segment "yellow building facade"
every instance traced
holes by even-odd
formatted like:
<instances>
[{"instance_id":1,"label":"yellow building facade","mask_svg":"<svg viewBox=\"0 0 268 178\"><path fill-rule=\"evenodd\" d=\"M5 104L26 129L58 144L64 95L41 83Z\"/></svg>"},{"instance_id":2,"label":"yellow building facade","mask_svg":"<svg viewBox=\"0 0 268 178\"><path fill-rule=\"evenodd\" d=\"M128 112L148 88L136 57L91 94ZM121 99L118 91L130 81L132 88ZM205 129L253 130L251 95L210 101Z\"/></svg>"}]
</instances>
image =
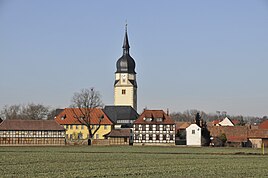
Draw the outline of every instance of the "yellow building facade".
<instances>
[{"instance_id":1,"label":"yellow building facade","mask_svg":"<svg viewBox=\"0 0 268 178\"><path fill-rule=\"evenodd\" d=\"M72 125L64 125L64 127L66 130L66 139L74 140L79 139L88 139L89 132L87 127L84 125L74 125L70 124ZM100 127L96 133L95 134L93 138L94 139L105 139L104 135L105 135L111 132L112 128L112 126L110 125L100 125ZM92 125L92 132L94 133L96 129L97 127L98 129L98 125Z\"/></svg>"},{"instance_id":2,"label":"yellow building facade","mask_svg":"<svg viewBox=\"0 0 268 178\"><path fill-rule=\"evenodd\" d=\"M89 131L85 123L82 123L82 120L76 118L82 117L81 110L78 108L65 108L60 114L55 117L55 121L59 124L63 126L64 126L66 134L66 140L87 140L89 137ZM94 135L92 139L105 139L104 135L110 133L113 127L113 124L108 117L103 111L103 110L99 108L95 108L90 111L90 124L92 133L94 133L96 129L98 129L96 133Z\"/></svg>"}]
</instances>

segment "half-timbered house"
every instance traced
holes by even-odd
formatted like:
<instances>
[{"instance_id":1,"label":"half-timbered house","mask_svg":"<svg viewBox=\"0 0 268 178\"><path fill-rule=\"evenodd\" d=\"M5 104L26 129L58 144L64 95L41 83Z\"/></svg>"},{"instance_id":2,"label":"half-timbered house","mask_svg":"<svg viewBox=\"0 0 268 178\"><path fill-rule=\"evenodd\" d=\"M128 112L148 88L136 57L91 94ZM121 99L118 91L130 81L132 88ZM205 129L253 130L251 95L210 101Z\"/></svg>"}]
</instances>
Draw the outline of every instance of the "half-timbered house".
<instances>
[{"instance_id":1,"label":"half-timbered house","mask_svg":"<svg viewBox=\"0 0 268 178\"><path fill-rule=\"evenodd\" d=\"M24 145L65 145L65 129L54 121L55 120L4 120L0 125L0 144L1 146Z\"/></svg>"},{"instance_id":2,"label":"half-timbered house","mask_svg":"<svg viewBox=\"0 0 268 178\"><path fill-rule=\"evenodd\" d=\"M134 145L175 145L175 133L176 131L175 126L175 122L162 110L144 110L144 111L134 123L133 127L134 137Z\"/></svg>"}]
</instances>

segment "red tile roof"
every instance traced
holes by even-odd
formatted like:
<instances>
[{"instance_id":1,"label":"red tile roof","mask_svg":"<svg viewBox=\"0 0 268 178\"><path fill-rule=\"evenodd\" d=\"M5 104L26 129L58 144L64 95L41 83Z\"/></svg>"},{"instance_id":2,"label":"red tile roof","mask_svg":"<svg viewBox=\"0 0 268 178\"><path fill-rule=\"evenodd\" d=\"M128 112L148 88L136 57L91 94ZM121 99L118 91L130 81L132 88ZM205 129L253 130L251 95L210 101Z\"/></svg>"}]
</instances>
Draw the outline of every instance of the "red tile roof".
<instances>
[{"instance_id":1,"label":"red tile roof","mask_svg":"<svg viewBox=\"0 0 268 178\"><path fill-rule=\"evenodd\" d=\"M240 121L238 120L231 120L231 122L235 125L241 124L240 123Z\"/></svg>"},{"instance_id":2,"label":"red tile roof","mask_svg":"<svg viewBox=\"0 0 268 178\"><path fill-rule=\"evenodd\" d=\"M176 126L177 131L178 130L182 129L186 129L187 127L191 125L191 123L189 122L175 122Z\"/></svg>"},{"instance_id":3,"label":"red tile roof","mask_svg":"<svg viewBox=\"0 0 268 178\"><path fill-rule=\"evenodd\" d=\"M216 125L220 123L222 121L218 120L213 120L212 123L214 125Z\"/></svg>"},{"instance_id":4,"label":"red tile roof","mask_svg":"<svg viewBox=\"0 0 268 178\"><path fill-rule=\"evenodd\" d=\"M262 122L259 126L260 129L268 129L268 120L266 120Z\"/></svg>"},{"instance_id":5,"label":"red tile roof","mask_svg":"<svg viewBox=\"0 0 268 178\"><path fill-rule=\"evenodd\" d=\"M40 131L45 130L47 131L56 130L60 131L65 130L64 127L60 126L58 123L53 120L4 120L0 125L0 130L23 130L21 131L29 130L33 131L40 130Z\"/></svg>"},{"instance_id":6,"label":"red tile roof","mask_svg":"<svg viewBox=\"0 0 268 178\"><path fill-rule=\"evenodd\" d=\"M209 126L208 129L210 131L210 135L213 137L217 137L224 133L226 135L227 139L227 141L234 142L242 142L247 141L248 135L248 128L245 126Z\"/></svg>"},{"instance_id":7,"label":"red tile roof","mask_svg":"<svg viewBox=\"0 0 268 178\"><path fill-rule=\"evenodd\" d=\"M144 110L144 111L138 118L134 123L135 124L175 124L175 123L171 118L171 117L166 114L163 110ZM145 118L152 118L152 121L146 121ZM164 119L160 122L161 121L156 121L157 118L161 118Z\"/></svg>"},{"instance_id":8,"label":"red tile roof","mask_svg":"<svg viewBox=\"0 0 268 178\"><path fill-rule=\"evenodd\" d=\"M62 125L77 124L81 124L81 123L77 117L82 117L83 115L80 109L78 108L65 108L55 119L56 122ZM96 125L100 124L99 123L99 120L103 115L104 117L101 121L100 125L112 125L112 123L105 113L99 108L92 108L94 109L90 109L90 118L91 124ZM86 109L82 109L83 113L85 110Z\"/></svg>"},{"instance_id":9,"label":"red tile roof","mask_svg":"<svg viewBox=\"0 0 268 178\"><path fill-rule=\"evenodd\" d=\"M268 138L268 129L251 129L250 131L249 129L248 136L250 138Z\"/></svg>"}]
</instances>

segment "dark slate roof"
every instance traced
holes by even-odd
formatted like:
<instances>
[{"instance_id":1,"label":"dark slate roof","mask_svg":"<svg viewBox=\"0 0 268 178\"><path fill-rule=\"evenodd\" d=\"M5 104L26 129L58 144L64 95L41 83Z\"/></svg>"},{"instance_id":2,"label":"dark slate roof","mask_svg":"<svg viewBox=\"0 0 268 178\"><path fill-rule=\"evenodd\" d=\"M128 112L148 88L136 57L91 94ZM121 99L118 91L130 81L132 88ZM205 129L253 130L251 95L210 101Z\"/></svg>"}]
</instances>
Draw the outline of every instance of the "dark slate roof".
<instances>
[{"instance_id":1,"label":"dark slate roof","mask_svg":"<svg viewBox=\"0 0 268 178\"><path fill-rule=\"evenodd\" d=\"M123 128L125 129L113 129L110 133L105 136L109 137L129 137L131 132L131 129Z\"/></svg>"},{"instance_id":2,"label":"dark slate roof","mask_svg":"<svg viewBox=\"0 0 268 178\"><path fill-rule=\"evenodd\" d=\"M56 109L55 113L55 117L59 115L63 110L64 112L64 109Z\"/></svg>"},{"instance_id":3,"label":"dark slate roof","mask_svg":"<svg viewBox=\"0 0 268 178\"><path fill-rule=\"evenodd\" d=\"M129 80L129 81L134 87L138 87L137 86L136 80Z\"/></svg>"},{"instance_id":4,"label":"dark slate roof","mask_svg":"<svg viewBox=\"0 0 268 178\"><path fill-rule=\"evenodd\" d=\"M135 62L133 58L128 54L124 54L121 58L119 58L116 64L117 69L116 73L129 73L136 74L135 69Z\"/></svg>"},{"instance_id":5,"label":"dark slate roof","mask_svg":"<svg viewBox=\"0 0 268 178\"><path fill-rule=\"evenodd\" d=\"M0 130L32 130L30 131L36 130L40 131L44 130L47 131L51 130L60 131L64 131L65 129L56 122L53 120L4 120L0 125Z\"/></svg>"},{"instance_id":6,"label":"dark slate roof","mask_svg":"<svg viewBox=\"0 0 268 178\"><path fill-rule=\"evenodd\" d=\"M137 84L136 80L128 80L133 86L137 88ZM119 81L120 80L115 80L114 87Z\"/></svg>"},{"instance_id":7,"label":"dark slate roof","mask_svg":"<svg viewBox=\"0 0 268 178\"><path fill-rule=\"evenodd\" d=\"M136 74L135 69L135 63L134 59L130 56L129 52L129 48L130 48L128 40L127 30L126 28L124 41L123 46L123 53L122 57L119 58L116 64L117 69L116 73L129 73Z\"/></svg>"},{"instance_id":8,"label":"dark slate roof","mask_svg":"<svg viewBox=\"0 0 268 178\"><path fill-rule=\"evenodd\" d=\"M114 85L115 86L119 81L120 80L115 80Z\"/></svg>"},{"instance_id":9,"label":"dark slate roof","mask_svg":"<svg viewBox=\"0 0 268 178\"><path fill-rule=\"evenodd\" d=\"M130 106L105 106L105 108L103 110L104 112L113 123L117 123L117 120L136 120L138 117L139 116L137 112Z\"/></svg>"}]
</instances>

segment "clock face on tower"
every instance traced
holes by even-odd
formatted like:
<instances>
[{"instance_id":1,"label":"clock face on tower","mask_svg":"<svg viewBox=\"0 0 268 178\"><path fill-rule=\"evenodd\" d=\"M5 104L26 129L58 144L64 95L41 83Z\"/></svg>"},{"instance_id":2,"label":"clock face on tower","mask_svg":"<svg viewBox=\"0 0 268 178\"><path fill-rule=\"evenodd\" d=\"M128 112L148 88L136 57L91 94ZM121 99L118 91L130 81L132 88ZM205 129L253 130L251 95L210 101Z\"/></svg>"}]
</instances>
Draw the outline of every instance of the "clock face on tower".
<instances>
[{"instance_id":1,"label":"clock face on tower","mask_svg":"<svg viewBox=\"0 0 268 178\"><path fill-rule=\"evenodd\" d=\"M125 74L121 74L121 77L122 83L126 83L126 81L127 75Z\"/></svg>"},{"instance_id":2,"label":"clock face on tower","mask_svg":"<svg viewBox=\"0 0 268 178\"><path fill-rule=\"evenodd\" d=\"M122 79L126 79L126 74L122 74Z\"/></svg>"}]
</instances>

